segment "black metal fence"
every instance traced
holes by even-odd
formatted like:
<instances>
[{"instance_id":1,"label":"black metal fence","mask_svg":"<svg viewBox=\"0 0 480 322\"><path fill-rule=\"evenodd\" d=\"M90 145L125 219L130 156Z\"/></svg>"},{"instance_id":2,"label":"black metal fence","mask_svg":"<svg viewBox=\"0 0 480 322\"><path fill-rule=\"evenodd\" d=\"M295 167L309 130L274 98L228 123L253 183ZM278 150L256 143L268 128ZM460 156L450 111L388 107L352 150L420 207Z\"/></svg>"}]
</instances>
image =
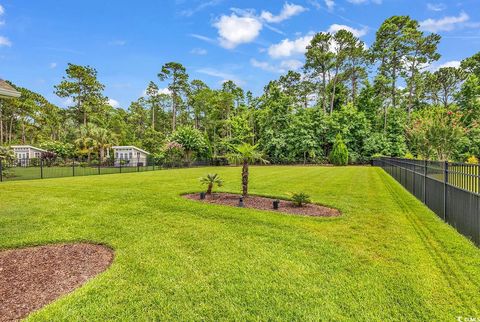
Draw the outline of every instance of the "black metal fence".
<instances>
[{"instance_id":1,"label":"black metal fence","mask_svg":"<svg viewBox=\"0 0 480 322\"><path fill-rule=\"evenodd\" d=\"M159 162L151 158L137 159L109 159L102 162L95 160L69 159L63 159L59 158L53 159L30 158L30 159L0 160L0 182L7 181L39 179L94 175L151 171L172 168L180 168L204 166L215 165L224 165L226 161L217 159L215 160L196 160L191 162L177 161L171 162L163 161Z\"/></svg>"},{"instance_id":2,"label":"black metal fence","mask_svg":"<svg viewBox=\"0 0 480 322\"><path fill-rule=\"evenodd\" d=\"M382 158L373 160L373 165L381 167L446 222L453 226L461 233L480 246L480 164L473 164L419 160L414 160L394 158Z\"/></svg>"}]
</instances>

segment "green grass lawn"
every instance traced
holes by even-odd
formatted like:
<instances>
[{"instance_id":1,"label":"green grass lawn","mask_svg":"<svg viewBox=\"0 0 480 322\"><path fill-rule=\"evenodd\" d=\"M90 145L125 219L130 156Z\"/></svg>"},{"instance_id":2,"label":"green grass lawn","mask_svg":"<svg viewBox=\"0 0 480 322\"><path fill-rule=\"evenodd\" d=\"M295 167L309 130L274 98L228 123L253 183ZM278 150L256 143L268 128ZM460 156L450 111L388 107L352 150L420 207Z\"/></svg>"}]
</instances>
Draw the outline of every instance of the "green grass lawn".
<instances>
[{"instance_id":1,"label":"green grass lawn","mask_svg":"<svg viewBox=\"0 0 480 322\"><path fill-rule=\"evenodd\" d=\"M182 198L179 194L201 190L197 179L208 172L218 172L226 182L221 191L238 192L240 188L240 168L204 168L28 181L6 182L0 184L0 248L63 242L88 241L107 244L114 248L116 256L111 268L79 289L30 316L31 320L210 320L266 320L435 321L455 321L457 316L480 318L480 250L437 217L378 167L272 167L251 168L251 193L270 196L287 197L289 192L304 191L311 195L313 201L340 209L344 216L337 218L310 218L200 203Z\"/></svg>"}]
</instances>

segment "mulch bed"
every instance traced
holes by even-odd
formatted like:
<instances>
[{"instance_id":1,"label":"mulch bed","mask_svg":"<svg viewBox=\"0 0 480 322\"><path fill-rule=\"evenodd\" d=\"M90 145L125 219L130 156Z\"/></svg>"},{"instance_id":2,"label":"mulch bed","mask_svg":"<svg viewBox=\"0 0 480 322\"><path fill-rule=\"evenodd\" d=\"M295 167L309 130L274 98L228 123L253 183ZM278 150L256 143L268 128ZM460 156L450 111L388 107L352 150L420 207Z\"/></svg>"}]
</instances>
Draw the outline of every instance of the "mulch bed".
<instances>
[{"instance_id":1,"label":"mulch bed","mask_svg":"<svg viewBox=\"0 0 480 322\"><path fill-rule=\"evenodd\" d=\"M333 217L338 216L341 214L338 210L314 204L307 204L301 207L297 207L290 201L280 200L279 209L274 211L273 206L273 201L277 199L255 196L249 196L244 199L244 207L248 208L278 212L296 215L323 217ZM199 193L194 194L187 194L183 197L190 199L208 203L232 206L238 206L240 195L227 193L215 193L209 196L207 194L206 199L202 200L201 201Z\"/></svg>"},{"instance_id":2,"label":"mulch bed","mask_svg":"<svg viewBox=\"0 0 480 322\"><path fill-rule=\"evenodd\" d=\"M51 245L8 250L0 252L0 321L8 321L22 319L32 312L41 308L59 297L72 291L80 286L96 275L106 270L112 262L114 255L112 250L106 246L83 243L71 244Z\"/></svg>"}]
</instances>

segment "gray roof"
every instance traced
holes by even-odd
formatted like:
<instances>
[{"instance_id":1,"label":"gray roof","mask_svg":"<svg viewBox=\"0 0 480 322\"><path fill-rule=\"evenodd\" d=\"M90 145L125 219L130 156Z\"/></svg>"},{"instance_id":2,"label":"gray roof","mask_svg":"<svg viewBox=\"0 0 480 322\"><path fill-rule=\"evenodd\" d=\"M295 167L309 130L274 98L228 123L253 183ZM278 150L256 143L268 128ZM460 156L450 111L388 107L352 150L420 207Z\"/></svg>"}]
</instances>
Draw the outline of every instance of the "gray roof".
<instances>
[{"instance_id":1,"label":"gray roof","mask_svg":"<svg viewBox=\"0 0 480 322\"><path fill-rule=\"evenodd\" d=\"M10 85L6 82L4 80L0 79L0 97L20 97L20 93L17 91Z\"/></svg>"},{"instance_id":2,"label":"gray roof","mask_svg":"<svg viewBox=\"0 0 480 322\"><path fill-rule=\"evenodd\" d=\"M133 149L139 151L148 155L150 155L150 153L137 147L133 146L114 146L111 148L115 150L118 149Z\"/></svg>"}]
</instances>

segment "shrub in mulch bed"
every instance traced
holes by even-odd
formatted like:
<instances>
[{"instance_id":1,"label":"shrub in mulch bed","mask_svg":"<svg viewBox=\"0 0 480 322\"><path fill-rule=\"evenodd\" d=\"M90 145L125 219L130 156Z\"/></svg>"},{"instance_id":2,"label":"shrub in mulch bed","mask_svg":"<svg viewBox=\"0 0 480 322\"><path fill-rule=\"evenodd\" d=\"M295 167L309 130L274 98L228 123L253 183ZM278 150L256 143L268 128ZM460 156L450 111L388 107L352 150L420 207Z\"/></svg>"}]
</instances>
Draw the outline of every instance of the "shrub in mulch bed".
<instances>
[{"instance_id":1,"label":"shrub in mulch bed","mask_svg":"<svg viewBox=\"0 0 480 322\"><path fill-rule=\"evenodd\" d=\"M59 297L72 291L80 286L96 275L106 270L112 262L114 255L112 249L105 246L85 243L73 244L50 245L0 251L0 321L8 321L22 319L32 312L41 308Z\"/></svg>"},{"instance_id":2,"label":"shrub in mulch bed","mask_svg":"<svg viewBox=\"0 0 480 322\"><path fill-rule=\"evenodd\" d=\"M341 214L338 210L315 204L308 203L303 205L302 207L297 207L292 201L280 200L278 211L273 209L273 201L278 199L250 195L244 199L244 207L261 210L267 210L296 215L323 217L335 217ZM206 195L204 200L200 199L200 194L187 194L182 196L189 199L190 199L208 203L232 206L238 206L241 195L226 193L217 193L210 195Z\"/></svg>"}]
</instances>

